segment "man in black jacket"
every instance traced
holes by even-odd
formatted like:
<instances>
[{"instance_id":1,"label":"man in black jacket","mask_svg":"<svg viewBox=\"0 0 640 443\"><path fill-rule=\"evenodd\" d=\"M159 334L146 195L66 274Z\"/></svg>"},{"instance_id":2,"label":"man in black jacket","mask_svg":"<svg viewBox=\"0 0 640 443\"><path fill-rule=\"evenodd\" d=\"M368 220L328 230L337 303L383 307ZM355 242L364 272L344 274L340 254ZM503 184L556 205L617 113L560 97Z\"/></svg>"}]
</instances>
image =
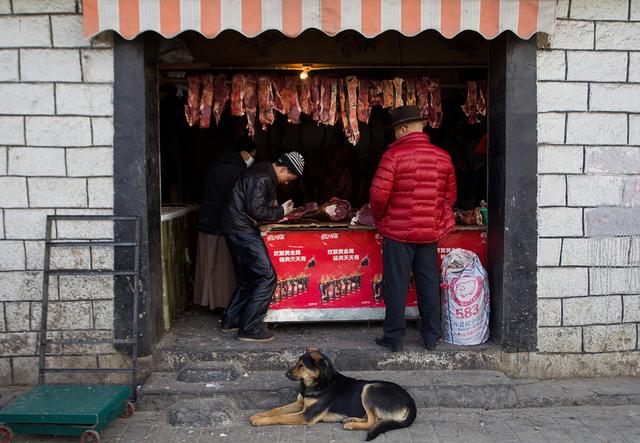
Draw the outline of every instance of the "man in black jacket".
<instances>
[{"instance_id":1,"label":"man in black jacket","mask_svg":"<svg viewBox=\"0 0 640 443\"><path fill-rule=\"evenodd\" d=\"M268 341L275 337L263 323L276 283L276 275L258 228L261 222L274 222L281 219L294 208L291 199L280 206L277 203L277 185L289 183L302 175L304 167L304 158L297 151L282 154L274 163L267 162L259 163L238 178L235 183L227 209L225 221L225 237L234 261L238 282L238 286L232 297L222 322L222 332L238 332L238 338L243 341Z\"/></svg>"},{"instance_id":2,"label":"man in black jacket","mask_svg":"<svg viewBox=\"0 0 640 443\"><path fill-rule=\"evenodd\" d=\"M226 308L233 292L236 287L236 277L231 257L223 235L223 217L221 208L225 207L236 179L243 172L253 163L256 152L256 144L248 137L243 137L232 147L222 148L216 160L211 166L205 183L203 203L199 211L198 240L196 271L193 300L195 304L207 306L211 309Z\"/></svg>"}]
</instances>

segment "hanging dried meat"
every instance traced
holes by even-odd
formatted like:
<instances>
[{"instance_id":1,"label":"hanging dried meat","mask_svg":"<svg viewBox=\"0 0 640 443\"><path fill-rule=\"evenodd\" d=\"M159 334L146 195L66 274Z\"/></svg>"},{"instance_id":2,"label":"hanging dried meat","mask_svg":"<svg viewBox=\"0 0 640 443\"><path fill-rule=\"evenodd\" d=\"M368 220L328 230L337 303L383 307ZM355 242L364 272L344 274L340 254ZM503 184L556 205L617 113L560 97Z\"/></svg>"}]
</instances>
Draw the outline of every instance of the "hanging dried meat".
<instances>
[{"instance_id":1,"label":"hanging dried meat","mask_svg":"<svg viewBox=\"0 0 640 443\"><path fill-rule=\"evenodd\" d=\"M214 83L212 74L202 75L202 95L199 109L200 115L199 124L200 128L208 128L210 125L214 94Z\"/></svg>"},{"instance_id":2,"label":"hanging dried meat","mask_svg":"<svg viewBox=\"0 0 640 443\"><path fill-rule=\"evenodd\" d=\"M273 77L271 80L273 85L274 109L284 115L288 114L290 107L290 101L289 94L286 87L283 79L278 77Z\"/></svg>"},{"instance_id":3,"label":"hanging dried meat","mask_svg":"<svg viewBox=\"0 0 640 443\"><path fill-rule=\"evenodd\" d=\"M393 80L383 80L382 83L383 95L381 104L383 108L393 107L395 102L394 89L394 84Z\"/></svg>"},{"instance_id":4,"label":"hanging dried meat","mask_svg":"<svg viewBox=\"0 0 640 443\"><path fill-rule=\"evenodd\" d=\"M246 79L244 91L243 102L244 111L247 117L247 123L246 127L249 137L253 138L255 133L255 122L258 102L256 93L257 81L254 76L247 76Z\"/></svg>"},{"instance_id":5,"label":"hanging dried meat","mask_svg":"<svg viewBox=\"0 0 640 443\"><path fill-rule=\"evenodd\" d=\"M331 79L331 94L330 98L329 119L329 125L333 126L337 121L337 101L338 83L337 79Z\"/></svg>"},{"instance_id":6,"label":"hanging dried meat","mask_svg":"<svg viewBox=\"0 0 640 443\"><path fill-rule=\"evenodd\" d=\"M414 79L407 79L405 80L406 88L406 105L415 105L417 104L416 95L416 80Z\"/></svg>"},{"instance_id":7,"label":"hanging dried meat","mask_svg":"<svg viewBox=\"0 0 640 443\"><path fill-rule=\"evenodd\" d=\"M349 139L349 133L350 131L347 114L348 106L346 99L345 89L345 85L343 79L339 79L339 94L338 92L340 114L340 118L345 136Z\"/></svg>"},{"instance_id":8,"label":"hanging dried meat","mask_svg":"<svg viewBox=\"0 0 640 443\"><path fill-rule=\"evenodd\" d=\"M226 83L226 75L221 74L216 76L215 83L215 98L213 112L216 124L219 124L222 113L230 97L230 91Z\"/></svg>"},{"instance_id":9,"label":"hanging dried meat","mask_svg":"<svg viewBox=\"0 0 640 443\"><path fill-rule=\"evenodd\" d=\"M477 105L477 85L475 81L467 81L467 98L465 103L461 107L468 119L468 124L474 124L481 123L477 116L478 112Z\"/></svg>"},{"instance_id":10,"label":"hanging dried meat","mask_svg":"<svg viewBox=\"0 0 640 443\"><path fill-rule=\"evenodd\" d=\"M478 96L477 105L478 113L486 117L487 108L486 99L485 100L486 95L486 91L487 85L486 81L478 81Z\"/></svg>"},{"instance_id":11,"label":"hanging dried meat","mask_svg":"<svg viewBox=\"0 0 640 443\"><path fill-rule=\"evenodd\" d=\"M348 141L355 146L360 141L360 135L357 115L358 107L357 109L358 99L357 93L358 87L358 79L354 76L350 76L345 78L347 89L347 110L348 126L349 130L347 136Z\"/></svg>"},{"instance_id":12,"label":"hanging dried meat","mask_svg":"<svg viewBox=\"0 0 640 443\"><path fill-rule=\"evenodd\" d=\"M270 79L264 75L258 78L258 93L259 115L259 119L263 130L266 130L267 125L271 125L275 122L274 105L274 100L272 84Z\"/></svg>"},{"instance_id":13,"label":"hanging dried meat","mask_svg":"<svg viewBox=\"0 0 640 443\"><path fill-rule=\"evenodd\" d=\"M376 80L370 81L369 102L370 106L383 106L383 91L382 82Z\"/></svg>"},{"instance_id":14,"label":"hanging dried meat","mask_svg":"<svg viewBox=\"0 0 640 443\"><path fill-rule=\"evenodd\" d=\"M237 74L232 77L231 98L231 115L236 116L240 116L244 115L243 102L244 96L245 94L246 76L242 74Z\"/></svg>"},{"instance_id":15,"label":"hanging dried meat","mask_svg":"<svg viewBox=\"0 0 640 443\"><path fill-rule=\"evenodd\" d=\"M301 114L302 110L299 101L298 85L299 81L296 77L287 77L285 80L285 87L289 101L289 111L287 115L289 123L300 124Z\"/></svg>"},{"instance_id":16,"label":"hanging dried meat","mask_svg":"<svg viewBox=\"0 0 640 443\"><path fill-rule=\"evenodd\" d=\"M417 104L420 110L420 114L422 118L428 119L428 92L427 77L419 77L416 81Z\"/></svg>"},{"instance_id":17,"label":"hanging dried meat","mask_svg":"<svg viewBox=\"0 0 640 443\"><path fill-rule=\"evenodd\" d=\"M320 82L320 106L319 115L320 117L319 122L326 125L334 125L337 117L337 103L338 83L337 79L322 79Z\"/></svg>"},{"instance_id":18,"label":"hanging dried meat","mask_svg":"<svg viewBox=\"0 0 640 443\"><path fill-rule=\"evenodd\" d=\"M428 103L429 101L427 123L433 128L437 128L441 127L443 114L441 100L441 89L439 80L436 80L428 78L427 81Z\"/></svg>"},{"instance_id":19,"label":"hanging dried meat","mask_svg":"<svg viewBox=\"0 0 640 443\"><path fill-rule=\"evenodd\" d=\"M358 92L358 101L357 114L358 120L364 123L368 123L369 121L371 109L370 110L369 95L369 91L370 85L369 81L361 79Z\"/></svg>"},{"instance_id":20,"label":"hanging dried meat","mask_svg":"<svg viewBox=\"0 0 640 443\"><path fill-rule=\"evenodd\" d=\"M195 75L188 78L188 101L184 108L186 120L189 126L193 126L199 122L199 113L201 101L200 99L201 95L201 91L202 81L200 75Z\"/></svg>"},{"instance_id":21,"label":"hanging dried meat","mask_svg":"<svg viewBox=\"0 0 640 443\"><path fill-rule=\"evenodd\" d=\"M318 77L313 77L311 80L311 91L310 96L311 100L310 105L312 119L315 121L320 121L321 117L322 108L322 104L320 92L320 83Z\"/></svg>"},{"instance_id":22,"label":"hanging dried meat","mask_svg":"<svg viewBox=\"0 0 640 443\"><path fill-rule=\"evenodd\" d=\"M307 115L312 115L311 85L311 79L307 78L308 79L301 80L300 83L299 101L301 109L301 112Z\"/></svg>"},{"instance_id":23,"label":"hanging dried meat","mask_svg":"<svg viewBox=\"0 0 640 443\"><path fill-rule=\"evenodd\" d=\"M404 105L403 98L402 100L403 88L403 79L401 78L395 78L393 79L394 91L394 102L393 107L396 108Z\"/></svg>"}]
</instances>

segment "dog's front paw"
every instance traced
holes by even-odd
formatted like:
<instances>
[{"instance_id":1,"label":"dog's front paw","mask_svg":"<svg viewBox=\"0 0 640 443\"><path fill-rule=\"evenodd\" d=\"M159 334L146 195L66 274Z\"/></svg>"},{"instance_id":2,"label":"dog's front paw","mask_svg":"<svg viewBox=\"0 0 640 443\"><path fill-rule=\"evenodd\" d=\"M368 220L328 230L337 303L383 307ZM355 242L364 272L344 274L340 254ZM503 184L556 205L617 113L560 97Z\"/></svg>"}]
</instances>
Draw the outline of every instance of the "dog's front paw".
<instances>
[{"instance_id":1,"label":"dog's front paw","mask_svg":"<svg viewBox=\"0 0 640 443\"><path fill-rule=\"evenodd\" d=\"M263 423L263 417L260 416L260 414L257 414L250 417L250 421L253 426L261 426Z\"/></svg>"},{"instance_id":2,"label":"dog's front paw","mask_svg":"<svg viewBox=\"0 0 640 443\"><path fill-rule=\"evenodd\" d=\"M343 428L346 430L353 430L354 428L355 422L353 421L349 421L345 423L344 422ZM348 418L347 420L349 420Z\"/></svg>"}]
</instances>

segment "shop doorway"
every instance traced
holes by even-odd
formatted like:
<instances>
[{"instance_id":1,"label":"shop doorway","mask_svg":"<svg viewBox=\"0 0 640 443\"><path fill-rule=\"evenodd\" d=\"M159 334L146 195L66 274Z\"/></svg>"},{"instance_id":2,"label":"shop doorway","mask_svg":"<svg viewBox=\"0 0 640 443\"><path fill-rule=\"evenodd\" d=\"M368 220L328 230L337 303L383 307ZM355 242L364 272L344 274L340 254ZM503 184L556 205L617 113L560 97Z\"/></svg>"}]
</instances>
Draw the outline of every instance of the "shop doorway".
<instances>
[{"instance_id":1,"label":"shop doorway","mask_svg":"<svg viewBox=\"0 0 640 443\"><path fill-rule=\"evenodd\" d=\"M317 73L330 72L334 76L354 75L373 80L380 79L426 77L438 79L442 87L443 122L439 127L426 129L434 143L450 152L458 170L466 173L458 175L460 209L473 209L483 200L490 201L488 264L492 282L492 332L495 342L508 349L534 349L535 343L535 278L521 264L535 267L535 226L523 220L519 210L505 207L505 199L524 185L535 206L535 181L531 189L531 173L512 171L509 167L519 153L505 153L507 144L524 138L525 144L513 149L533 150L526 157L535 159L535 98L533 109L521 109L516 120L506 114L535 94L535 46L506 35L490 43L472 32L448 40L430 31L409 39L391 31L373 39L366 39L355 33L345 32L332 39L317 31L307 31L294 40L269 32L251 40L229 31L210 41L196 34L182 36L197 65L161 66L157 57L158 40L149 36L141 37L133 44L118 40L116 44L116 212L132 209L132 197L147 216L148 268L146 335L143 339L151 345L163 331L158 258L160 225L150 219L161 212L160 206L182 205L199 202L208 164L215 158L215 147L242 134L245 123L223 111L220 124L204 129L188 128L178 90L184 90L184 79L172 78L170 73L195 71L232 74L244 71L267 73L277 67L299 63L328 65ZM361 125L361 138L355 147L349 146L339 125L323 127L303 116L301 125L290 125L282 115L265 132L257 128L258 159L267 159L282 150L299 149L312 160L317 152L333 152L342 159L350 184L341 190L342 196L358 206L366 202L368 186L380 156L391 139L382 129L388 117L384 110L373 108L370 125ZM469 118L462 110L466 100L468 81L486 82L489 99L488 123L482 117L479 124L469 124ZM144 100L136 100L143 113L144 130L126 134L118 124L132 111L123 105L133 100L125 94L134 89L133 80L145 91ZM321 201L328 190L316 182L302 185L316 191L307 192L301 188L284 190L300 205L311 198ZM148 172L143 184L124 181L132 165L142 162ZM513 266L521 270L520 294L505 295L505 288L516 288L504 269ZM476 149L479 141L488 131L490 135L488 154L483 160ZM528 246L524 259L505 249L518 243ZM127 142L148 147L139 153L118 151ZM517 233L506 232L507 223L515 223L522 229ZM119 302L116 292L116 330L119 308L124 310L127 302ZM513 66L507 60L519 58L527 63L520 67ZM161 150L153 149L159 133ZM318 156L318 165L325 166L325 156ZM512 181L513 174L523 176L525 180ZM133 128L135 118L126 122ZM533 122L523 120L533 114ZM513 131L518 123L523 123L518 131ZM534 63L531 77L531 53ZM132 66L124 65L129 57Z\"/></svg>"}]
</instances>

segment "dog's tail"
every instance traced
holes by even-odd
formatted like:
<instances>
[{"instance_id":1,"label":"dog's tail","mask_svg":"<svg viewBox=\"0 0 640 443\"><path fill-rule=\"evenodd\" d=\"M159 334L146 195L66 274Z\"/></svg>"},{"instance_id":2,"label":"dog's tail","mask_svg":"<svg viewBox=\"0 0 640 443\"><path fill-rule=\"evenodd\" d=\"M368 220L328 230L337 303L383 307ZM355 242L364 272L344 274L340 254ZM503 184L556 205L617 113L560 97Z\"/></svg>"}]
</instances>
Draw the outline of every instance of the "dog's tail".
<instances>
[{"instance_id":1,"label":"dog's tail","mask_svg":"<svg viewBox=\"0 0 640 443\"><path fill-rule=\"evenodd\" d=\"M392 430L410 426L414 421L416 417L417 412L415 403L411 397L409 397L410 401L408 414L404 419L400 421L392 420L384 420L380 421L369 430L366 437L366 441L370 441L376 438L381 434Z\"/></svg>"}]
</instances>

